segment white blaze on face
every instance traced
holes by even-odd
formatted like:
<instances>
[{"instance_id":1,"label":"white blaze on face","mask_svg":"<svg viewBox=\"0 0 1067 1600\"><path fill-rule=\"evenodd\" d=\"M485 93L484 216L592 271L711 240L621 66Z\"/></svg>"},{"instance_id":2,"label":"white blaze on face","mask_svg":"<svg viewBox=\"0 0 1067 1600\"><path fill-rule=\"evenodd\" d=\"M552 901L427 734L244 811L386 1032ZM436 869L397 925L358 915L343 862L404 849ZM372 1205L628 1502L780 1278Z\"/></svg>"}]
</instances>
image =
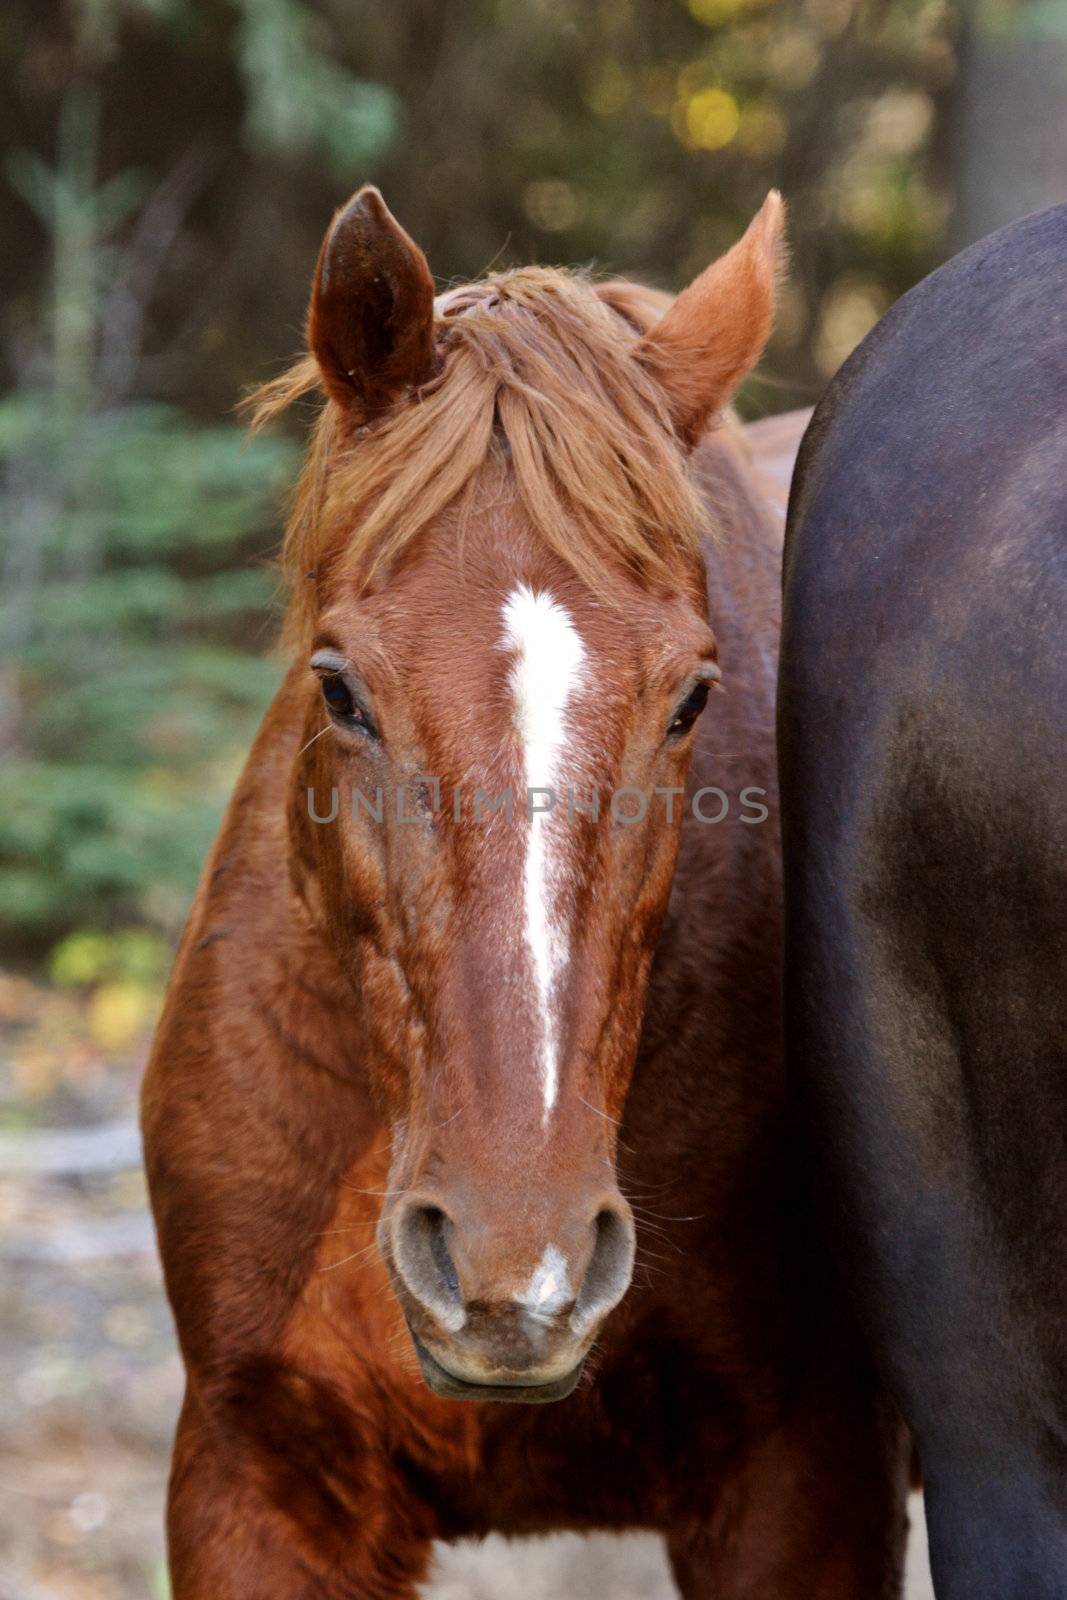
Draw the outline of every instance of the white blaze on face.
<instances>
[{"instance_id":1,"label":"white blaze on face","mask_svg":"<svg viewBox=\"0 0 1067 1600\"><path fill-rule=\"evenodd\" d=\"M519 584L503 605L504 647L516 654L510 680L524 756L524 775L526 790L551 789L559 797L563 787L559 782L567 741L566 709L580 682L585 649L567 611L549 596ZM553 981L568 957L566 930L553 910L553 879L549 848L550 812L535 811L529 821L524 876L525 937L532 957L541 1018L541 1061L546 1123L558 1092L558 1068L555 1033L550 1001ZM534 797L534 804L547 804L547 797Z\"/></svg>"},{"instance_id":2,"label":"white blaze on face","mask_svg":"<svg viewBox=\"0 0 1067 1600\"><path fill-rule=\"evenodd\" d=\"M535 1318L547 1320L554 1316L571 1297L566 1262L562 1254L555 1245L550 1245L546 1249L541 1261L535 1270L529 1284L521 1297L521 1303L529 1315Z\"/></svg>"}]
</instances>

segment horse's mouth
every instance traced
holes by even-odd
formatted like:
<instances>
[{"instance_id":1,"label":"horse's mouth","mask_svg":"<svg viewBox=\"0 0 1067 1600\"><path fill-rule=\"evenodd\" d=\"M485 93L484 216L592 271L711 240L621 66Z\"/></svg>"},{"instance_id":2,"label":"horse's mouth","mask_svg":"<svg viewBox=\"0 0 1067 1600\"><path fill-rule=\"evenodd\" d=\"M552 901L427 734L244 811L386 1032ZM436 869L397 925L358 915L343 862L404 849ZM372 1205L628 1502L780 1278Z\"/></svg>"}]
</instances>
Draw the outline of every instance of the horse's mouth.
<instances>
[{"instance_id":1,"label":"horse's mouth","mask_svg":"<svg viewBox=\"0 0 1067 1600\"><path fill-rule=\"evenodd\" d=\"M471 1383L452 1374L428 1351L415 1333L410 1331L418 1357L423 1377L430 1389L444 1398L472 1401L492 1401L531 1404L543 1404L563 1399L573 1391L580 1379L585 1359L580 1360L572 1371L561 1378L545 1383L524 1385L511 1383L491 1384Z\"/></svg>"}]
</instances>

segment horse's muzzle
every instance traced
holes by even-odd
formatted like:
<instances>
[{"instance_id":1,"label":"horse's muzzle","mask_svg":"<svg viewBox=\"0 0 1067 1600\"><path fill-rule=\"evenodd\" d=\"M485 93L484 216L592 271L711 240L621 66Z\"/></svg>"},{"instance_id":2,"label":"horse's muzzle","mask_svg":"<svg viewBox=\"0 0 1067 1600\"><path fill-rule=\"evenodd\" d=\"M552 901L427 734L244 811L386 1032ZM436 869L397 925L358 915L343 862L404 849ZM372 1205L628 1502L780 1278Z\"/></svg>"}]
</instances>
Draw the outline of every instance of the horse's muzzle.
<instances>
[{"instance_id":1,"label":"horse's muzzle","mask_svg":"<svg viewBox=\"0 0 1067 1600\"><path fill-rule=\"evenodd\" d=\"M409 1191L379 1226L379 1243L414 1341L425 1381L436 1392L450 1398L493 1399L538 1403L564 1398L577 1385L585 1357L604 1320L629 1287L633 1263L634 1231L630 1209L616 1189L580 1205L556 1205L548 1217L530 1218L519 1205L486 1223L469 1205L463 1210L464 1226L457 1225L437 1194Z\"/></svg>"},{"instance_id":2,"label":"horse's muzzle","mask_svg":"<svg viewBox=\"0 0 1067 1600\"><path fill-rule=\"evenodd\" d=\"M584 1366L584 1357L563 1377L541 1383L524 1383L517 1381L486 1383L471 1382L452 1373L432 1355L408 1323L424 1380L433 1391L444 1398L473 1401L492 1401L531 1404L545 1404L565 1398L576 1388Z\"/></svg>"}]
</instances>

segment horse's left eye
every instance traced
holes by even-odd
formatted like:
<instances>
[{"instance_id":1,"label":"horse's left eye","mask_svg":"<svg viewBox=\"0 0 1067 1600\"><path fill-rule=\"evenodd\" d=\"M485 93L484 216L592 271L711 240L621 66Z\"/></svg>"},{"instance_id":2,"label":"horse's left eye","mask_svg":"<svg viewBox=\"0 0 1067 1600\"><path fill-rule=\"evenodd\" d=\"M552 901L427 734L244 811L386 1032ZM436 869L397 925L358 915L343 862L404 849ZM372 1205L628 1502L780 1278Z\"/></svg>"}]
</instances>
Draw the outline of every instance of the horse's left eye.
<instances>
[{"instance_id":1,"label":"horse's left eye","mask_svg":"<svg viewBox=\"0 0 1067 1600\"><path fill-rule=\"evenodd\" d=\"M709 689L707 683L700 682L694 685L686 698L677 709L668 727L668 737L678 739L687 734L705 707L708 699Z\"/></svg>"}]
</instances>

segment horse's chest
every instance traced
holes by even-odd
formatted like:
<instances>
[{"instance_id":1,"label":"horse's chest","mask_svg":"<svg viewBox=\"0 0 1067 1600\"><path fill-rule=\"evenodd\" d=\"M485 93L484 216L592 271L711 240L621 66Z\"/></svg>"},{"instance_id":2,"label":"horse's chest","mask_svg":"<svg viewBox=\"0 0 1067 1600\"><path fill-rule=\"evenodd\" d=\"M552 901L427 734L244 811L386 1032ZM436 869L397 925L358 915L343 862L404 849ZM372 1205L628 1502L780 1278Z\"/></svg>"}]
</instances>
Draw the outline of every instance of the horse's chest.
<instances>
[{"instance_id":1,"label":"horse's chest","mask_svg":"<svg viewBox=\"0 0 1067 1600\"><path fill-rule=\"evenodd\" d=\"M713 1374L712 1353L678 1338L630 1342L601 1354L572 1398L554 1405L463 1404L438 1398L425 1387L409 1354L406 1331L387 1294L375 1294L368 1268L361 1293L341 1323L338 1294L303 1304L287 1339L289 1359L329 1385L341 1399L354 1431L323 1469L335 1488L340 1481L353 1516L360 1516L360 1461L375 1461L375 1483L384 1471L395 1495L419 1502L436 1537L448 1539L497 1531L532 1534L549 1530L663 1526L691 1496L703 1501L736 1443L739 1417L733 1398Z\"/></svg>"}]
</instances>

